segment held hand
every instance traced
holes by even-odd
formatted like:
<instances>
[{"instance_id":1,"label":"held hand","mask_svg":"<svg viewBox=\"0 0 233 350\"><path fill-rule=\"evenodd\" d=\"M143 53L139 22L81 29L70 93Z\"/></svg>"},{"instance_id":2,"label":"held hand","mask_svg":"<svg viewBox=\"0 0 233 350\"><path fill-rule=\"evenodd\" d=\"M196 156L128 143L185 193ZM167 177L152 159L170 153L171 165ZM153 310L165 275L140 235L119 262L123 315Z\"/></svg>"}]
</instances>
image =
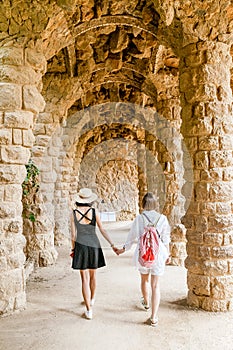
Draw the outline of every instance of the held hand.
<instances>
[{"instance_id":1,"label":"held hand","mask_svg":"<svg viewBox=\"0 0 233 350\"><path fill-rule=\"evenodd\" d=\"M123 248L121 249L117 249L116 254L119 255L125 252L125 249Z\"/></svg>"},{"instance_id":2,"label":"held hand","mask_svg":"<svg viewBox=\"0 0 233 350\"><path fill-rule=\"evenodd\" d=\"M113 251L118 255L117 252L118 250L119 249L114 246L112 246Z\"/></svg>"}]
</instances>

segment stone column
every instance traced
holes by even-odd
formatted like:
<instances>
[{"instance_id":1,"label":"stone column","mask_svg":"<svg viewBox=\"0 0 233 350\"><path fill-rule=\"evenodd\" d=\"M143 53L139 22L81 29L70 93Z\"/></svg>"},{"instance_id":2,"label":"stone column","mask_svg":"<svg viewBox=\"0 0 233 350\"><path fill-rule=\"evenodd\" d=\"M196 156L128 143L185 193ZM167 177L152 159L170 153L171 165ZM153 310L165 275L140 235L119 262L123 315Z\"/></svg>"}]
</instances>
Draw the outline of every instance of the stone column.
<instances>
[{"instance_id":1,"label":"stone column","mask_svg":"<svg viewBox=\"0 0 233 350\"><path fill-rule=\"evenodd\" d=\"M138 195L139 203L139 211L143 210L142 209L141 205L143 196L145 195L148 189L147 188L147 173L146 158L146 154L145 145L140 143L137 143L137 153L138 173L138 185L139 197Z\"/></svg>"},{"instance_id":2,"label":"stone column","mask_svg":"<svg viewBox=\"0 0 233 350\"><path fill-rule=\"evenodd\" d=\"M231 60L229 47L223 43L201 42L194 45L190 45L183 49L180 67L180 85L182 108L182 132L193 160L194 185L192 198L183 222L187 229L187 253L186 266L188 270L188 305L211 311L225 311L233 309L233 220L232 209L233 187L233 159L232 155L233 145L232 100L232 94L230 86L230 76ZM187 187L193 184L189 180L189 173L186 171Z\"/></svg>"},{"instance_id":3,"label":"stone column","mask_svg":"<svg viewBox=\"0 0 233 350\"><path fill-rule=\"evenodd\" d=\"M26 241L22 231L22 187L21 185L25 178L26 172L25 164L27 164L30 157L30 150L34 141L32 130L35 114L44 108L44 101L37 88L38 84L41 80L41 62L46 62L41 56L29 50L24 50L20 48L8 47L2 47L0 50L0 74L1 78L0 87L0 177L1 184L0 223L1 230L0 235L0 273L1 277L0 282L0 314L9 312L25 307L26 300L25 287L25 274L24 265L25 261L24 248Z\"/></svg>"}]
</instances>

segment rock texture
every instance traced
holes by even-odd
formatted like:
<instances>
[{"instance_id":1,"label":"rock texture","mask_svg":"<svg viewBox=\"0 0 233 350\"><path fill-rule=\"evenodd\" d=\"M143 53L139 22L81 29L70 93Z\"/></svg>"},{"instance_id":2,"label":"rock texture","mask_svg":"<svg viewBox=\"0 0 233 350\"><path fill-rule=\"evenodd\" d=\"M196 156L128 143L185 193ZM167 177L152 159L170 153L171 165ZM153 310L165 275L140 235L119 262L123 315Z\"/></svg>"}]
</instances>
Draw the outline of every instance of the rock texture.
<instances>
[{"instance_id":1,"label":"rock texture","mask_svg":"<svg viewBox=\"0 0 233 350\"><path fill-rule=\"evenodd\" d=\"M146 191L153 191L158 199L158 209L167 215L172 227L171 251L173 264L186 266L188 270L188 305L211 311L225 311L233 309L233 221L231 200L233 191L232 164L233 137L232 120L232 30L233 8L230 1L135 0L131 1L65 0L25 1L3 0L0 12L0 177L1 181L0 228L0 313L7 313L26 306L25 284L29 257L37 265L46 266L55 262L57 256L55 245L69 240L69 215L75 193L83 185L92 187L105 202L104 210L110 209L116 211L118 220L132 219L139 210L142 197ZM22 222L22 184L26 175L25 166L31 158L40 171L39 190L30 206L34 206L38 216L35 222Z\"/></svg>"}]
</instances>

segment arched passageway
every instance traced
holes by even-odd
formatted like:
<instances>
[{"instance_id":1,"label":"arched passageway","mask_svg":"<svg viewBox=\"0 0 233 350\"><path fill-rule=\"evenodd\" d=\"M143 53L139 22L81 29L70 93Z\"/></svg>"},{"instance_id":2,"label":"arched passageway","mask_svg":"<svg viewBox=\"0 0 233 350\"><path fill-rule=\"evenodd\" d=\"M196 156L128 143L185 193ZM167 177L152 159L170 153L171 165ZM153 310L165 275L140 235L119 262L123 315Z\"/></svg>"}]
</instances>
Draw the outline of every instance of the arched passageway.
<instances>
[{"instance_id":1,"label":"arched passageway","mask_svg":"<svg viewBox=\"0 0 233 350\"><path fill-rule=\"evenodd\" d=\"M229 1L185 4L181 1L102 1L46 1L42 4L35 1L20 2L3 0L1 9L0 66L0 132L0 172L2 201L0 209L1 227L1 280L0 284L1 314L23 308L26 303L26 280L28 263L44 266L55 263L57 255L55 244L63 242L69 235L67 211L74 194L81 183L91 183L92 179L82 178L84 171L95 160L100 161L93 185L97 186L106 173L118 179L125 178L124 184L112 180L113 190L117 194L116 188L130 192L129 175L135 179L132 196L138 194L138 201L148 188L157 194L160 207L168 216L173 229L172 240L173 264L183 264L186 253L185 242L187 238L187 258L184 263L188 270L188 304L211 311L231 311L233 303L232 272L233 250L232 228L233 224L231 199L233 190L232 167L232 95L231 86L232 8ZM34 220L23 218L22 185L26 175L25 166L31 158L40 171L39 186L32 203ZM108 162L103 162L106 147L115 149L117 153L109 152ZM131 218L135 209L131 210L125 217ZM120 199L118 207L125 207Z\"/></svg>"}]
</instances>

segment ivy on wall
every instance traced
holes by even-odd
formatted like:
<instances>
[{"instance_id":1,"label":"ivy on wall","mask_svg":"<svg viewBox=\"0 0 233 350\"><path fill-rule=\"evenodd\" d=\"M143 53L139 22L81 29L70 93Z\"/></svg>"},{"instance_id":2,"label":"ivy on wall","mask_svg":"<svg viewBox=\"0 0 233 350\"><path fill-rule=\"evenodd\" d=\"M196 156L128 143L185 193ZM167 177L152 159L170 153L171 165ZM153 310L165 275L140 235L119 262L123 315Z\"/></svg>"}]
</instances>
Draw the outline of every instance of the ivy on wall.
<instances>
[{"instance_id":1,"label":"ivy on wall","mask_svg":"<svg viewBox=\"0 0 233 350\"><path fill-rule=\"evenodd\" d=\"M33 162L32 160L29 160L29 162L26 166L27 174L25 179L23 183L22 182L23 194L22 198L23 208L23 217L24 219L28 219L32 222L36 222L35 203L35 196L39 189L39 170Z\"/></svg>"}]
</instances>

